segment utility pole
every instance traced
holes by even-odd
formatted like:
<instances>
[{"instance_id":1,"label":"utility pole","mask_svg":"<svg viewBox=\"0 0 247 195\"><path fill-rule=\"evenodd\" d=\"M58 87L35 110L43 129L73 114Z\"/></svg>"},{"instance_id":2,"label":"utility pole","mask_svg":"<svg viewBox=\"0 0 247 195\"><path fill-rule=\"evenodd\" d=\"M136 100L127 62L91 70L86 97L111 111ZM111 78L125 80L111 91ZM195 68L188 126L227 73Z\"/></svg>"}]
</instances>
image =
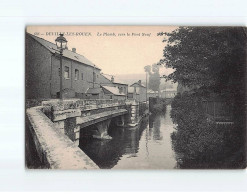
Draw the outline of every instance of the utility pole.
<instances>
[{"instance_id":1,"label":"utility pole","mask_svg":"<svg viewBox=\"0 0 247 195\"><path fill-rule=\"evenodd\" d=\"M95 64L93 67L93 87L94 89L95 79Z\"/></svg>"},{"instance_id":2,"label":"utility pole","mask_svg":"<svg viewBox=\"0 0 247 195\"><path fill-rule=\"evenodd\" d=\"M147 71L146 74L146 102L147 104L148 96L148 89L147 76Z\"/></svg>"}]
</instances>

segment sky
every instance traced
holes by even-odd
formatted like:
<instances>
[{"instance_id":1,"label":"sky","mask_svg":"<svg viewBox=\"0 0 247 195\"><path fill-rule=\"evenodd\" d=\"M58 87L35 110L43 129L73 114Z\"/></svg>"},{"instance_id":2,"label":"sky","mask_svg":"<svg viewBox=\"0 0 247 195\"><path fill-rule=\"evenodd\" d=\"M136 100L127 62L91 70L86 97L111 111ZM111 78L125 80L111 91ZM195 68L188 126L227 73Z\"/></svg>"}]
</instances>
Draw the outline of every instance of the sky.
<instances>
[{"instance_id":1,"label":"sky","mask_svg":"<svg viewBox=\"0 0 247 195\"><path fill-rule=\"evenodd\" d=\"M64 36L68 42L67 46L69 50L76 47L76 52L84 56L101 69L103 73L111 75L142 74L144 74L144 66L153 64L159 62L163 55L163 50L166 43L162 42L163 38L162 36L157 36L157 32L170 32L178 27L172 26L29 26L25 29L30 33L54 43L60 32L64 32ZM173 71L170 69L162 68L160 71L161 74L168 74Z\"/></svg>"}]
</instances>

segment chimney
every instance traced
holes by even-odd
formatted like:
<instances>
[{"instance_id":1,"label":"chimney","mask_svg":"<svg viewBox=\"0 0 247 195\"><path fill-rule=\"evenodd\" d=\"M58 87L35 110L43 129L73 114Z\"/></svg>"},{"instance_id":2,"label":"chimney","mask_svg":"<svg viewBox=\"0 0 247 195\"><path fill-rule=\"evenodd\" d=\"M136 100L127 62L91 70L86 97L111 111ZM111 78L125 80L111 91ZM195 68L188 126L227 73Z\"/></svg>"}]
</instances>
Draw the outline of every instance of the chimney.
<instances>
[{"instance_id":1,"label":"chimney","mask_svg":"<svg viewBox=\"0 0 247 195\"><path fill-rule=\"evenodd\" d=\"M114 77L112 75L111 80L111 82L114 82Z\"/></svg>"},{"instance_id":2,"label":"chimney","mask_svg":"<svg viewBox=\"0 0 247 195\"><path fill-rule=\"evenodd\" d=\"M76 53L76 48L72 48L72 52Z\"/></svg>"}]
</instances>

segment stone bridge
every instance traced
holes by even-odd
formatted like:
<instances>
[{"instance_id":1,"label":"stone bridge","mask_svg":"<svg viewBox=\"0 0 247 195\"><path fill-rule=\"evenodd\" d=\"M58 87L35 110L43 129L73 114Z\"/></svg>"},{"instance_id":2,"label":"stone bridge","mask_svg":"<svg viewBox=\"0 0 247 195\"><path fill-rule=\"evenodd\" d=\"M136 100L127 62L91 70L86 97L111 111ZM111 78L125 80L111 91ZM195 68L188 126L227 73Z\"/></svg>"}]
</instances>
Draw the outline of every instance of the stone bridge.
<instances>
[{"instance_id":1,"label":"stone bridge","mask_svg":"<svg viewBox=\"0 0 247 195\"><path fill-rule=\"evenodd\" d=\"M80 130L91 125L95 125L95 133L93 136L96 138L105 139L109 139L110 137L107 133L108 128L113 118L116 120L112 121L117 124L115 125L122 126L135 125L138 121L138 113L135 111L138 110L138 104L133 102L129 102L129 104L124 100L87 100L77 99L75 100L64 100L62 101L58 100L46 101L42 102L43 106L51 108L51 114L50 118L57 127L66 135L73 141L78 141L80 138Z\"/></svg>"},{"instance_id":2,"label":"stone bridge","mask_svg":"<svg viewBox=\"0 0 247 195\"><path fill-rule=\"evenodd\" d=\"M34 107L27 109L27 113L28 127L32 134L38 152L41 159L49 164L54 164L54 162L61 162L52 166L55 167L64 168L62 164L64 158L68 157L61 157L57 154L62 148L66 150L66 148L70 150L74 157L81 153L80 156L86 155L81 151L78 153L79 148L77 147L84 127L92 127L93 135L94 138L103 139L112 139L108 134L108 128L111 122L118 126L136 126L139 122L140 118L139 113L139 105L137 101L119 100L97 100L71 99L69 100L51 100L42 102L42 106ZM90 161L87 157L83 157L86 161ZM90 167L95 167L94 163L92 162ZM53 160L54 156L60 160ZM72 146L69 142L73 143ZM60 144L54 144L58 142ZM61 146L62 142L64 146ZM67 140L68 137L70 141Z\"/></svg>"}]
</instances>

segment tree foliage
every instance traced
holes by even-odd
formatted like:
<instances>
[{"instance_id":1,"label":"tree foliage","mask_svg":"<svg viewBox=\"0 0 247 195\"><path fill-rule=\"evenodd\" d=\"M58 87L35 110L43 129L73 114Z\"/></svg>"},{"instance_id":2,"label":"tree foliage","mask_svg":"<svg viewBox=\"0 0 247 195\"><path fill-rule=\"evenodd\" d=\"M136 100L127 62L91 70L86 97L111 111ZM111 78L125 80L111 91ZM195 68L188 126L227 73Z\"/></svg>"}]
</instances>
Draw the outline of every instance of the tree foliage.
<instances>
[{"instance_id":1,"label":"tree foliage","mask_svg":"<svg viewBox=\"0 0 247 195\"><path fill-rule=\"evenodd\" d=\"M188 162L187 166L193 162L198 165L207 166L209 162L216 162L220 163L215 167L222 167L223 163L228 162L232 165L224 165L227 167L241 167L245 159L244 144L246 139L245 122L245 92L246 46L246 28L242 27L181 27L169 33L162 33L157 34L164 36L165 47L163 51L163 58L160 60L159 65L164 65L169 68L173 68L174 72L165 77L167 80L171 80L189 88L196 88L195 93L184 93L176 96L173 101L171 115L173 119L177 124L177 131L172 134L173 146L178 153L182 154L183 162ZM233 106L233 117L234 125L230 126L217 126L208 122L205 113L200 104L205 97L212 94L215 96L220 96L220 100L226 101Z\"/></svg>"},{"instance_id":2,"label":"tree foliage","mask_svg":"<svg viewBox=\"0 0 247 195\"><path fill-rule=\"evenodd\" d=\"M149 65L144 67L145 73L146 71L149 75L149 79L148 88L154 91L159 91L160 83L160 77L159 68L160 68L157 64L153 64L152 66Z\"/></svg>"},{"instance_id":3,"label":"tree foliage","mask_svg":"<svg viewBox=\"0 0 247 195\"><path fill-rule=\"evenodd\" d=\"M216 124L207 122L207 117L203 109L201 102L203 97L198 96L198 94L190 94L186 92L181 95L180 94L175 97L172 103L171 115L173 122L177 124L176 129L171 136L174 149L177 155L176 156L178 163L181 168L242 168L245 166L244 153L245 153L244 146L244 137L245 131L238 126L234 125L229 126L227 125L216 125Z\"/></svg>"},{"instance_id":4,"label":"tree foliage","mask_svg":"<svg viewBox=\"0 0 247 195\"><path fill-rule=\"evenodd\" d=\"M201 89L213 91L219 93L237 92L243 87L244 79L244 70L246 62L246 29L242 27L181 27L169 33L162 32L157 34L165 36L163 42L167 42L163 52L163 59L160 60L159 65L162 64L169 68L173 68L175 71L171 74L167 76L167 80L172 80L188 87L198 86Z\"/></svg>"}]
</instances>

